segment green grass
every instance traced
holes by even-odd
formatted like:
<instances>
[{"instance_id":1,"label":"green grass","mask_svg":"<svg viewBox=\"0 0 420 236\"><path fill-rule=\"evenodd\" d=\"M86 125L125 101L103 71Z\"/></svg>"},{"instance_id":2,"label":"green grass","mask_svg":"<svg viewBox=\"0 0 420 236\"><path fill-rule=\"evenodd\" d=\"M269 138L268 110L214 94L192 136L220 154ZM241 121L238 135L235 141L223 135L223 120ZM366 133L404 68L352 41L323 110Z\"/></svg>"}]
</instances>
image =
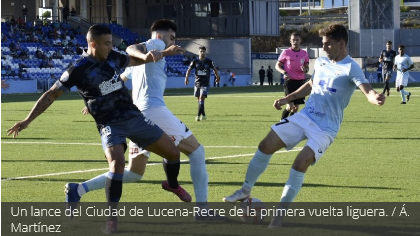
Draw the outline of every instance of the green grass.
<instances>
[{"instance_id":1,"label":"green grass","mask_svg":"<svg viewBox=\"0 0 420 236\"><path fill-rule=\"evenodd\" d=\"M304 186L295 201L300 202L414 202L420 200L420 185L417 179L420 163L418 147L420 138L419 120L420 88L413 85L408 89L413 93L412 98L407 105L400 105L401 99L396 91L392 91L384 106L380 107L369 104L361 92L356 91L346 111L342 127L335 141L318 163L309 169L306 175ZM64 202L63 185L68 182L81 182L105 172L107 165L100 144L100 139L93 120L90 116L83 116L80 111L84 105L78 93L68 93L58 100L15 139L6 136L6 130L16 122L26 117L40 94L18 94L1 96L1 126L2 130L1 159L1 201L6 202ZM279 86L269 87L254 86L233 88L212 88L206 103L207 121L195 122L197 105L191 89L171 89L166 92L165 100L170 110L191 129L200 142L206 147L207 167L209 174L209 202L219 202L225 196L231 193L242 185L247 166L259 142L270 131L270 126L279 120L281 113L272 108L273 100L283 95ZM253 190L253 195L265 202L278 202L283 186L288 177L289 170L297 151L274 154L267 170L260 178ZM146 173L141 183L125 184L122 201L127 202L141 202L145 201L164 202L178 201L176 197L161 189L160 184L165 177L161 165L152 165L147 167ZM184 188L193 194L193 188L189 173L189 163L182 164L179 179ZM85 202L105 202L104 190L90 192L81 199ZM161 158L153 154L149 163L159 163ZM5 179L35 175L39 177L10 180ZM80 173L66 174L64 172L81 171ZM87 171L101 168L105 170ZM303 141L298 147L304 146ZM49 176L55 173L63 173Z\"/></svg>"}]
</instances>

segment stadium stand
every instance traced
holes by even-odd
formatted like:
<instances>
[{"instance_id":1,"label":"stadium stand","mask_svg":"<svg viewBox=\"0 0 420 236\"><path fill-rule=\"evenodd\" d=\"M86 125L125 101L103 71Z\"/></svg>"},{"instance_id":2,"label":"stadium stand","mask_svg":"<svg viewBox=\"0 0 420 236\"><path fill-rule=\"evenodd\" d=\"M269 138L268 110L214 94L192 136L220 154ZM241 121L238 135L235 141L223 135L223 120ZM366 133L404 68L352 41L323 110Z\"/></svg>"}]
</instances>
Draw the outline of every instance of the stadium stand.
<instances>
[{"instance_id":1,"label":"stadium stand","mask_svg":"<svg viewBox=\"0 0 420 236\"><path fill-rule=\"evenodd\" d=\"M82 51L87 45L85 35L81 34L77 29L71 28L70 24L57 22L41 26L32 22L26 22L25 26L11 25L1 21L1 56L1 74L2 80L37 80L37 89L39 92L48 90L61 75L75 60L79 58ZM189 66L184 64L185 56L178 56L166 57L166 71L168 77L184 77ZM146 41L145 37L141 36L118 24L106 24L115 35L123 39L127 46L136 43ZM114 50L118 50L118 48L114 46Z\"/></svg>"}]
</instances>

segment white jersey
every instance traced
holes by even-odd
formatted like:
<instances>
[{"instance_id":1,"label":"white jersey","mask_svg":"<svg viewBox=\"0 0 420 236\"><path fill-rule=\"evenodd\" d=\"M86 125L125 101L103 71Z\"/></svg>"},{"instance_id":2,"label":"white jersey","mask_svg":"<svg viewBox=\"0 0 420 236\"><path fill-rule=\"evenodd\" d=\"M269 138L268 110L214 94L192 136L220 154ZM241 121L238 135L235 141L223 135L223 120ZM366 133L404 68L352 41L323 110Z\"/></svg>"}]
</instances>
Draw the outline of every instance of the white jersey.
<instances>
[{"instance_id":1,"label":"white jersey","mask_svg":"<svg viewBox=\"0 0 420 236\"><path fill-rule=\"evenodd\" d=\"M403 56L397 55L395 58L395 64L397 67L397 80L400 79L408 79L409 75L409 73L408 71L404 72L401 71L404 69L408 69L413 63L411 59L408 55L404 54Z\"/></svg>"},{"instance_id":2,"label":"white jersey","mask_svg":"<svg viewBox=\"0 0 420 236\"><path fill-rule=\"evenodd\" d=\"M164 58L163 58L157 62L148 63L138 66L128 67L122 75L132 80L132 88L133 86L132 95L134 104L142 111L154 107L165 106L165 104L163 96L166 85L167 78L164 67L166 62ZM149 39L148 41L143 43L147 48L148 51L154 50L161 51L165 49L165 44L162 40L158 39Z\"/></svg>"},{"instance_id":3,"label":"white jersey","mask_svg":"<svg viewBox=\"0 0 420 236\"><path fill-rule=\"evenodd\" d=\"M312 80L313 84L311 94L302 112L304 114L316 124L318 125L320 129L326 132L335 138L342 122L344 110L347 106L357 86L363 83L368 83L362 70L358 64L349 56L336 63L332 63L327 57L321 57L317 59L314 65L314 75Z\"/></svg>"}]
</instances>

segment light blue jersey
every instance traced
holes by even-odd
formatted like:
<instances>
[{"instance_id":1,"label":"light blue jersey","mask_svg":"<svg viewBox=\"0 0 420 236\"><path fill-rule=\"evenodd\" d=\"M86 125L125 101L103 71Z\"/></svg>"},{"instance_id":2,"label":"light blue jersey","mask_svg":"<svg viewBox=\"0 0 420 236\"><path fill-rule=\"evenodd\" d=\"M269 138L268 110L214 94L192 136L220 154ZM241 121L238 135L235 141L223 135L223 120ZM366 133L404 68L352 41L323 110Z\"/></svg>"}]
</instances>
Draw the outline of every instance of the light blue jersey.
<instances>
[{"instance_id":1,"label":"light blue jersey","mask_svg":"<svg viewBox=\"0 0 420 236\"><path fill-rule=\"evenodd\" d=\"M132 80L132 89L133 87L132 95L134 104L142 111L152 107L156 107L165 106L163 95L165 90L167 77L164 68L166 62L164 58L157 62L153 62L144 64L139 66L130 67L126 68L126 69L122 75ZM165 44L162 40L158 39L151 39L143 43L147 48L148 51L154 50L161 51L166 48Z\"/></svg>"},{"instance_id":2,"label":"light blue jersey","mask_svg":"<svg viewBox=\"0 0 420 236\"><path fill-rule=\"evenodd\" d=\"M353 93L358 86L363 83L368 83L362 70L358 64L349 56L336 63L332 63L327 57L321 57L317 59L314 65L315 69L313 79L313 85L310 97L306 103L305 107L302 111L306 116L319 126L320 129L328 133L334 138L335 138L342 122L344 110L347 106Z\"/></svg>"}]
</instances>

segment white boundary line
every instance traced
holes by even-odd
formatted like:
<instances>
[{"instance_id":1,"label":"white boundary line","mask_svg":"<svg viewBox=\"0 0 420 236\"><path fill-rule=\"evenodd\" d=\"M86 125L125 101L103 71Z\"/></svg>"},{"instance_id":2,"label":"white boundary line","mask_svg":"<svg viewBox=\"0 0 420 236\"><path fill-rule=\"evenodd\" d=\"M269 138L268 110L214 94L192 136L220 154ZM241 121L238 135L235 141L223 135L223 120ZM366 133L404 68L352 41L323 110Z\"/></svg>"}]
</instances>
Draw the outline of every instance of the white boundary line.
<instances>
[{"instance_id":1,"label":"white boundary line","mask_svg":"<svg viewBox=\"0 0 420 236\"><path fill-rule=\"evenodd\" d=\"M83 170L64 172L54 173L38 175L28 176L17 177L13 177L5 179L2 179L1 181L18 180L26 179L43 177L54 176L71 174L84 173L99 171L105 171L109 169L107 168L99 168L97 169ZM252 156L256 153L251 153L249 154L242 154L223 156L206 158L206 160L224 159L228 158L232 158L250 156ZM284 150L275 152L278 153L293 152L302 150L301 146L288 151ZM146 166L161 165L161 163L160 163L150 163ZM190 161L188 160L181 160L182 163L186 163Z\"/></svg>"},{"instance_id":2,"label":"white boundary line","mask_svg":"<svg viewBox=\"0 0 420 236\"><path fill-rule=\"evenodd\" d=\"M87 145L100 146L103 144L97 143L72 143L50 142L29 142L21 141L23 142L17 141L3 141L0 143L5 144L40 144L59 145ZM257 148L257 146L205 146L205 148Z\"/></svg>"}]
</instances>

